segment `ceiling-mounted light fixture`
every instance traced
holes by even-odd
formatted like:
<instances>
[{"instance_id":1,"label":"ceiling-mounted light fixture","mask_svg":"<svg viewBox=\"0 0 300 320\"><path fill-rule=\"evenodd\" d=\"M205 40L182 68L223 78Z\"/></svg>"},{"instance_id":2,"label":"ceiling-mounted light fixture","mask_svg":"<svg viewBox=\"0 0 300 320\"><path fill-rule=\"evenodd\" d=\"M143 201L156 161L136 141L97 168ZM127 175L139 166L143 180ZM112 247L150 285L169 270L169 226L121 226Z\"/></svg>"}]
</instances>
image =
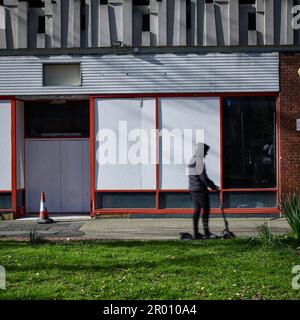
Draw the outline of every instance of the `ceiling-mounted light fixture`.
<instances>
[{"instance_id":1,"label":"ceiling-mounted light fixture","mask_svg":"<svg viewBox=\"0 0 300 320\"><path fill-rule=\"evenodd\" d=\"M67 101L63 99L54 99L50 101L49 104L54 104L52 105L57 104L66 104Z\"/></svg>"}]
</instances>

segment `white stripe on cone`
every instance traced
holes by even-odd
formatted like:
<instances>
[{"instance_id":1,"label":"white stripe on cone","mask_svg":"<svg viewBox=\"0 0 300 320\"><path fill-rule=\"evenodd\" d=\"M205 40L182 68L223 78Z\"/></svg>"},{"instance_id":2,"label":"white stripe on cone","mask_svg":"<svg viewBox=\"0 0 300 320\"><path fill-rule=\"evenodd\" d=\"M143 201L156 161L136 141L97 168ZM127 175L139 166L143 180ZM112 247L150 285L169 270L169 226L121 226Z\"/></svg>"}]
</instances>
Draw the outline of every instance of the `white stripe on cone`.
<instances>
[{"instance_id":1,"label":"white stripe on cone","mask_svg":"<svg viewBox=\"0 0 300 320\"><path fill-rule=\"evenodd\" d=\"M40 206L40 212L44 212L48 210L47 209L45 203L46 202L41 201Z\"/></svg>"},{"instance_id":2,"label":"white stripe on cone","mask_svg":"<svg viewBox=\"0 0 300 320\"><path fill-rule=\"evenodd\" d=\"M48 215L46 205L45 195L44 192L41 192L41 196L40 209L40 219L47 219L48 217Z\"/></svg>"}]
</instances>

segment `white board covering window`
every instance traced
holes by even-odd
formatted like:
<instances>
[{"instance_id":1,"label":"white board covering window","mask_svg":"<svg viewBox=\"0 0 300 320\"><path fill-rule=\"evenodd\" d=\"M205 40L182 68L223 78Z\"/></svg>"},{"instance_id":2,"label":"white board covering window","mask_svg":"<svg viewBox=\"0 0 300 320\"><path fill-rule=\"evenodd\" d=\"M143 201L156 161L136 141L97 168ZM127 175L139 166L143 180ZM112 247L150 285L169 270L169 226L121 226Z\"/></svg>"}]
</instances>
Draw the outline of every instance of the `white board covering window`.
<instances>
[{"instance_id":1,"label":"white board covering window","mask_svg":"<svg viewBox=\"0 0 300 320\"><path fill-rule=\"evenodd\" d=\"M219 98L210 98L194 97L192 98L163 98L159 100L159 119L161 132L160 139L159 171L160 177L160 189L188 189L188 177L186 173L187 165L195 149L196 142L204 142L211 147L205 161L208 176L214 181L216 185L220 185L220 107Z\"/></svg>"},{"instance_id":2,"label":"white board covering window","mask_svg":"<svg viewBox=\"0 0 300 320\"><path fill-rule=\"evenodd\" d=\"M11 190L12 187L11 182L11 102L7 100L0 100L0 190Z\"/></svg>"},{"instance_id":3,"label":"white board covering window","mask_svg":"<svg viewBox=\"0 0 300 320\"><path fill-rule=\"evenodd\" d=\"M155 162L155 99L96 99L95 104L95 183L96 190L154 190L156 185Z\"/></svg>"}]
</instances>

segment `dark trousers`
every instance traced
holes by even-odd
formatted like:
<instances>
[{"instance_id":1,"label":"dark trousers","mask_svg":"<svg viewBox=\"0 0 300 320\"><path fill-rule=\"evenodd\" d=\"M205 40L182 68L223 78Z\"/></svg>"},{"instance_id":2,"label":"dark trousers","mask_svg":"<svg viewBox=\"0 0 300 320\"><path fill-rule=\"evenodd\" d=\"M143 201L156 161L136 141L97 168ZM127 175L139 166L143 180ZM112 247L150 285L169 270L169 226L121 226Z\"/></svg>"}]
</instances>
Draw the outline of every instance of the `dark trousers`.
<instances>
[{"instance_id":1,"label":"dark trousers","mask_svg":"<svg viewBox=\"0 0 300 320\"><path fill-rule=\"evenodd\" d=\"M205 234L209 233L209 228L208 224L209 216L210 211L209 196L208 192L191 192L192 197L194 205L193 223L194 235L196 235L199 233L198 228L199 221L201 208L203 208L203 211L202 220Z\"/></svg>"}]
</instances>

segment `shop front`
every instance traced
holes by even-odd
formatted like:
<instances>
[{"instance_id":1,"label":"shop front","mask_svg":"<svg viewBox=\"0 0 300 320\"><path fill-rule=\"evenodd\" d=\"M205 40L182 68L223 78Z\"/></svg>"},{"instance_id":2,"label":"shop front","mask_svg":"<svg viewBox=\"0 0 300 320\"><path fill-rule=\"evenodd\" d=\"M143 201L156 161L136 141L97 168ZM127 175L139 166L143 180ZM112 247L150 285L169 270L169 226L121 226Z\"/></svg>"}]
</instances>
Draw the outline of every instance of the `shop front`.
<instances>
[{"instance_id":1,"label":"shop front","mask_svg":"<svg viewBox=\"0 0 300 320\"><path fill-rule=\"evenodd\" d=\"M279 88L279 57L278 53L260 54L239 53L225 54L176 54L61 56L0 57L0 68L7 70L6 82L0 80L0 210L2 214L13 213L15 217L28 213L38 213L40 192L46 192L49 213L84 212L91 215L106 214L187 214L192 212L192 203L188 188L186 168L198 142L204 142L211 147L206 160L207 174L220 187L220 191L210 193L212 212L245 213L277 213L280 196L280 146L279 123L280 117Z\"/></svg>"},{"instance_id":2,"label":"shop front","mask_svg":"<svg viewBox=\"0 0 300 320\"><path fill-rule=\"evenodd\" d=\"M188 190L188 178L186 174L186 166L197 142L202 141L211 146L206 160L207 174L220 188L219 192L210 192L212 212L218 213L222 211L234 213L278 213L279 190L278 185L278 147L276 93L270 94L237 94L215 95L197 94L127 95L92 97L91 112L94 116L94 125L91 129L92 144L92 177L91 181L93 212L97 214L106 213L191 213L192 200Z\"/></svg>"}]
</instances>

